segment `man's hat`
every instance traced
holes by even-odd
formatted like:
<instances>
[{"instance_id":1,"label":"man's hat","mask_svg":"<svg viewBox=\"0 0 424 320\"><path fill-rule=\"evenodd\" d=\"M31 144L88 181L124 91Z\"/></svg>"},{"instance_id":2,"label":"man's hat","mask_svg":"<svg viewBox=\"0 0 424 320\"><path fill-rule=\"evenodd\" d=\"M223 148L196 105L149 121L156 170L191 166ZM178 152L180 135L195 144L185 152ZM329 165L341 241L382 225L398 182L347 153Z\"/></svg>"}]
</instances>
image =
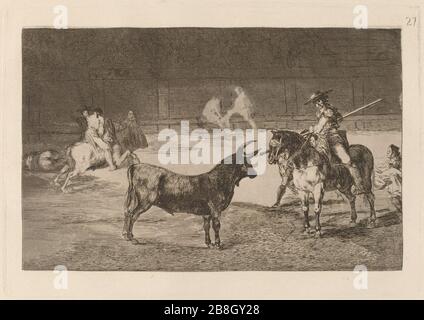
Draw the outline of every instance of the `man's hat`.
<instances>
[{"instance_id":1,"label":"man's hat","mask_svg":"<svg viewBox=\"0 0 424 320\"><path fill-rule=\"evenodd\" d=\"M99 115L103 115L103 110L101 108L97 107L98 108L93 109L93 112L97 112Z\"/></svg>"},{"instance_id":2,"label":"man's hat","mask_svg":"<svg viewBox=\"0 0 424 320\"><path fill-rule=\"evenodd\" d=\"M91 108L87 105L83 105L78 109L76 110L81 113L84 111L89 111L90 109Z\"/></svg>"},{"instance_id":3,"label":"man's hat","mask_svg":"<svg viewBox=\"0 0 424 320\"><path fill-rule=\"evenodd\" d=\"M314 92L311 96L304 104L305 105L306 105L312 102L316 102L318 100L323 99L321 98L327 99L328 97L328 93L332 92L333 90L331 89L323 92L318 90L319 91Z\"/></svg>"},{"instance_id":4,"label":"man's hat","mask_svg":"<svg viewBox=\"0 0 424 320\"><path fill-rule=\"evenodd\" d=\"M393 153L393 151L398 154L400 153L400 148L397 146L393 144L390 144L389 146L391 149Z\"/></svg>"}]
</instances>

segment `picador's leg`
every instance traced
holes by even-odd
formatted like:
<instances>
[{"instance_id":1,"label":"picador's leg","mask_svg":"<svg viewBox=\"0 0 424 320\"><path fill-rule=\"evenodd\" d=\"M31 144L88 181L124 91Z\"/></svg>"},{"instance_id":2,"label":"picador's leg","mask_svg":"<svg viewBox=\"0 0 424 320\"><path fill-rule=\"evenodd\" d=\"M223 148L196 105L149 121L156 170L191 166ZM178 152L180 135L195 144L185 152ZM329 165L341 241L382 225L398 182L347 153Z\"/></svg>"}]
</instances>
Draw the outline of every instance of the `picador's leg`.
<instances>
[{"instance_id":1,"label":"picador's leg","mask_svg":"<svg viewBox=\"0 0 424 320\"><path fill-rule=\"evenodd\" d=\"M358 164L352 163L352 162L350 157L345 148L342 144L337 144L333 146L333 148L334 152L341 161L348 169L353 179L355 184L356 190L355 194L357 195L365 193L365 190L363 181L361 173L357 165Z\"/></svg>"},{"instance_id":2,"label":"picador's leg","mask_svg":"<svg viewBox=\"0 0 424 320\"><path fill-rule=\"evenodd\" d=\"M324 187L323 183L318 183L314 188L314 195L315 203L314 207L315 219L315 227L316 231L315 235L318 237L322 236L321 235L320 214L322 209L322 205L324 196Z\"/></svg>"},{"instance_id":3,"label":"picador's leg","mask_svg":"<svg viewBox=\"0 0 424 320\"><path fill-rule=\"evenodd\" d=\"M203 226L205 234L205 242L206 246L211 247L210 230L210 226L211 216L203 216L203 222L204 220Z\"/></svg>"},{"instance_id":4,"label":"picador's leg","mask_svg":"<svg viewBox=\"0 0 424 320\"><path fill-rule=\"evenodd\" d=\"M112 171L117 169L117 168L113 162L113 160L112 155L110 149L104 149L104 153L107 164L108 162L109 170L111 170Z\"/></svg>"},{"instance_id":5,"label":"picador's leg","mask_svg":"<svg viewBox=\"0 0 424 320\"><path fill-rule=\"evenodd\" d=\"M113 161L111 150L109 145L100 138L96 137L95 136L94 140L97 146L99 146L104 152L105 159L108 165L110 170L112 171L117 169Z\"/></svg>"},{"instance_id":6,"label":"picador's leg","mask_svg":"<svg viewBox=\"0 0 424 320\"><path fill-rule=\"evenodd\" d=\"M361 174L361 173L357 165L353 163L349 162L348 161L347 166L354 180L355 184L356 190L355 194L358 195L366 193L364 186L363 180Z\"/></svg>"}]
</instances>

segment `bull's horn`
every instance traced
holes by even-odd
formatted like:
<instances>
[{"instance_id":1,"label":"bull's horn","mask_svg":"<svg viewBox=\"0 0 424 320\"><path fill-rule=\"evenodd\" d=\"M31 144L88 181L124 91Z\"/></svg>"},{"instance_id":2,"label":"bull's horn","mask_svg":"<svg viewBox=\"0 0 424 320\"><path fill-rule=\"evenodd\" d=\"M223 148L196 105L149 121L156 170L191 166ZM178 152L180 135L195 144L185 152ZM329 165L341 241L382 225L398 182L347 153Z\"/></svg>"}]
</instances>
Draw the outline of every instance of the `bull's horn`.
<instances>
[{"instance_id":1,"label":"bull's horn","mask_svg":"<svg viewBox=\"0 0 424 320\"><path fill-rule=\"evenodd\" d=\"M251 140L249 141L245 143L244 142L243 149L245 149L247 145L251 144L252 142L256 142L256 140Z\"/></svg>"},{"instance_id":2,"label":"bull's horn","mask_svg":"<svg viewBox=\"0 0 424 320\"><path fill-rule=\"evenodd\" d=\"M245 157L247 158L251 158L256 156L257 154L258 156L259 150L258 148L257 150L256 150L248 155L245 153L244 154ZM261 155L263 154L265 153L261 153Z\"/></svg>"},{"instance_id":3,"label":"bull's horn","mask_svg":"<svg viewBox=\"0 0 424 320\"><path fill-rule=\"evenodd\" d=\"M251 144L252 142L256 142L256 140L252 140L247 142L246 142L237 149L237 153L241 152L243 149L243 153L245 153L244 149L245 149L247 145Z\"/></svg>"},{"instance_id":4,"label":"bull's horn","mask_svg":"<svg viewBox=\"0 0 424 320\"><path fill-rule=\"evenodd\" d=\"M258 155L262 155L261 156L266 154L270 152L270 150L267 150L262 152Z\"/></svg>"}]
</instances>

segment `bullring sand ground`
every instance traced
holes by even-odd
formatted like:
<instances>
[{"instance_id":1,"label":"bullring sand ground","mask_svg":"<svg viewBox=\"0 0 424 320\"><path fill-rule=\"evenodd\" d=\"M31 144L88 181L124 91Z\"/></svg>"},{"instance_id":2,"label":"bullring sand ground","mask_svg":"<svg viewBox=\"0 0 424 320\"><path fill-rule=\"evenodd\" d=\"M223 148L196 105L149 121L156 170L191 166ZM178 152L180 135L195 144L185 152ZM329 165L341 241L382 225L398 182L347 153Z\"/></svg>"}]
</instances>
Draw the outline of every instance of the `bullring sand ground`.
<instances>
[{"instance_id":1,"label":"bullring sand ground","mask_svg":"<svg viewBox=\"0 0 424 320\"><path fill-rule=\"evenodd\" d=\"M400 270L402 266L402 226L399 215L392 206L385 191L376 191L377 227L370 229L365 226L368 208L361 199L357 200L359 224L355 227L349 227L349 206L333 192L326 193L321 222L324 234L320 240L302 233L302 216L298 199L290 193L284 197L282 207L270 210L280 180L276 166L268 166L265 174L254 179L244 179L237 189L232 203L222 215L221 224L222 250L208 249L204 244L204 236L201 217L182 213L171 216L155 206L141 216L134 227L134 235L140 242L137 246L121 239L123 216L123 203L127 185L125 168L110 173L107 169L98 169L74 180L71 185L69 193L64 194L50 184L54 174L23 172L23 186L22 214L23 222L23 270L53 270L56 265L64 265L70 270L127 270L178 271L271 270L279 271L324 270L353 270L356 265L365 265L370 270ZM386 148L391 142L400 145L400 132L350 133L350 143L363 143L373 151L377 163L383 161ZM170 168L176 171L197 173L208 170L211 166L176 166ZM157 163L157 151L150 148L140 152L139 156L144 162Z\"/></svg>"}]
</instances>

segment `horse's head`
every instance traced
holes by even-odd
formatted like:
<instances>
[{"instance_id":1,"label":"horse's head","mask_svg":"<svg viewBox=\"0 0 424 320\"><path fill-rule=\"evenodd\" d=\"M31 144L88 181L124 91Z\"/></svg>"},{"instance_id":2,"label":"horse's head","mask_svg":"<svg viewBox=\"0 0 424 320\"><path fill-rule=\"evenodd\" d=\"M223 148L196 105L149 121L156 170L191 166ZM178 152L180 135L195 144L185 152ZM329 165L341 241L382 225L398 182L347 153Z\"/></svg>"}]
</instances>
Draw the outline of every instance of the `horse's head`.
<instances>
[{"instance_id":1,"label":"horse's head","mask_svg":"<svg viewBox=\"0 0 424 320\"><path fill-rule=\"evenodd\" d=\"M272 137L269 143L268 154L268 163L273 164L277 163L279 157L284 151L288 157L300 146L304 139L301 135L295 132L286 130L271 130Z\"/></svg>"}]
</instances>

